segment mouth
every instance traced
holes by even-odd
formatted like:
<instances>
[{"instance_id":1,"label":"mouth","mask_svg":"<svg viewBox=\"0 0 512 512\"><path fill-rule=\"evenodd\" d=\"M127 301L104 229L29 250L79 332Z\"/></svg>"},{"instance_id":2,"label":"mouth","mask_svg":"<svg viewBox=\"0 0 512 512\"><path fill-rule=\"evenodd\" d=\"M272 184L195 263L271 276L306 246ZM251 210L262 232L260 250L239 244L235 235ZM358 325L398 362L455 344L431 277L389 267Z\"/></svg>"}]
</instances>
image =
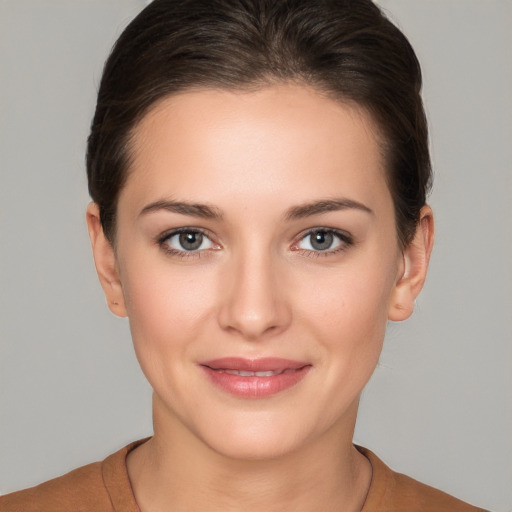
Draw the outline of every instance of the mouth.
<instances>
[{"instance_id":1,"label":"mouth","mask_svg":"<svg viewBox=\"0 0 512 512\"><path fill-rule=\"evenodd\" d=\"M199 365L214 385L221 390L237 397L244 398L262 398L272 396L296 385L303 379L312 367L310 363L278 358L271 358L249 359L232 357L203 362Z\"/></svg>"},{"instance_id":2,"label":"mouth","mask_svg":"<svg viewBox=\"0 0 512 512\"><path fill-rule=\"evenodd\" d=\"M222 373L227 373L232 375L236 375L244 377L269 377L277 375L280 375L284 373L288 373L296 371L296 369L289 369L281 371L256 371L258 372L252 371L248 371L229 369L216 369L212 368L210 369L218 371Z\"/></svg>"}]
</instances>

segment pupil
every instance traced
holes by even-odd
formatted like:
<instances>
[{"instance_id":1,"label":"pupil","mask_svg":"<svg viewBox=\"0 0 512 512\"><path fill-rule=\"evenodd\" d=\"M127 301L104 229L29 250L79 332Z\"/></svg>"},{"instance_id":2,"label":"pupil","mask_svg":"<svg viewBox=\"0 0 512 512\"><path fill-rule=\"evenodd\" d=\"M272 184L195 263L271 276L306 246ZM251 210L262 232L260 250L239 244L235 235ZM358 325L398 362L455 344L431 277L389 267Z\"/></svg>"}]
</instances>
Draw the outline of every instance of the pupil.
<instances>
[{"instance_id":1,"label":"pupil","mask_svg":"<svg viewBox=\"0 0 512 512\"><path fill-rule=\"evenodd\" d=\"M196 250L201 246L203 237L204 236L200 233L189 232L185 232L180 234L179 239L180 245L186 250Z\"/></svg>"},{"instance_id":2,"label":"pupil","mask_svg":"<svg viewBox=\"0 0 512 512\"><path fill-rule=\"evenodd\" d=\"M325 231L320 231L313 234L311 240L311 244L315 249L320 250L326 250L330 248L333 242L333 234Z\"/></svg>"}]
</instances>

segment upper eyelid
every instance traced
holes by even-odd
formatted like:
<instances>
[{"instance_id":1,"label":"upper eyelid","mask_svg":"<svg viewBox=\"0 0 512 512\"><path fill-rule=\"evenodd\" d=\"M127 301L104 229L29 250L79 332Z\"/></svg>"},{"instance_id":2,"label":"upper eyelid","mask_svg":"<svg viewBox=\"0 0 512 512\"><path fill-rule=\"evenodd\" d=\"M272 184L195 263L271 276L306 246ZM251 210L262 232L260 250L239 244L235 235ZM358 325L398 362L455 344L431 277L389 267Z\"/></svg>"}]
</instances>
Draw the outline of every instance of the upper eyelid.
<instances>
[{"instance_id":1,"label":"upper eyelid","mask_svg":"<svg viewBox=\"0 0 512 512\"><path fill-rule=\"evenodd\" d=\"M291 250L305 254L311 255L322 256L326 257L345 250L354 245L354 239L352 235L344 230L335 228L319 227L315 227L307 230L296 236L291 246ZM313 250L299 247L299 244L306 238L317 231L322 231L333 234L338 237L340 244L339 246L331 249L321 250Z\"/></svg>"},{"instance_id":2,"label":"upper eyelid","mask_svg":"<svg viewBox=\"0 0 512 512\"><path fill-rule=\"evenodd\" d=\"M208 232L209 231L196 227L178 227L180 228L175 228L165 231L155 238L155 242L158 247L166 253L182 259L189 258L197 258L208 251L220 249L220 244L218 244ZM209 240L212 246L207 248L190 250L174 248L168 241L178 235L185 232L185 233L189 232L199 233Z\"/></svg>"},{"instance_id":3,"label":"upper eyelid","mask_svg":"<svg viewBox=\"0 0 512 512\"><path fill-rule=\"evenodd\" d=\"M309 235L319 231L324 231L330 233L332 233L340 238L344 243L353 243L353 236L348 232L342 229L323 226L316 226L302 231L293 237L292 241L292 245L294 245ZM198 232L210 239L211 242L217 245L221 245L216 239L216 237L208 230L203 228L190 226L182 226L184 227L173 228L165 231L157 236L157 242L162 243L173 236L185 232Z\"/></svg>"},{"instance_id":4,"label":"upper eyelid","mask_svg":"<svg viewBox=\"0 0 512 512\"><path fill-rule=\"evenodd\" d=\"M295 240L301 240L307 236L312 234L316 232L322 231L335 234L336 235L343 239L347 239L351 241L353 240L353 236L348 232L344 230L335 228L320 226L318 227L314 227L303 231L296 235Z\"/></svg>"},{"instance_id":5,"label":"upper eyelid","mask_svg":"<svg viewBox=\"0 0 512 512\"><path fill-rule=\"evenodd\" d=\"M175 228L167 230L158 235L157 239L160 243L175 235L186 232L195 232L200 233L208 238L213 241L211 233L207 230L197 227L178 227L180 228Z\"/></svg>"}]
</instances>

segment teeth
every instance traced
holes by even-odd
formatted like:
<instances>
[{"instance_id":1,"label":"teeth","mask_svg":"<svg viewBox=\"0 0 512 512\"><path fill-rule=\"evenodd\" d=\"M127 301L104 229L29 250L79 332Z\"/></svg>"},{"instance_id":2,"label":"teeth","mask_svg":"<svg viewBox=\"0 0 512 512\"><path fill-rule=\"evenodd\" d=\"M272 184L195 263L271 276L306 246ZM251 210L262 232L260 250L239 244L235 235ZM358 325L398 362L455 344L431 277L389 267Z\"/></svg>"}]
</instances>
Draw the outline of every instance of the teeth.
<instances>
[{"instance_id":1,"label":"teeth","mask_svg":"<svg viewBox=\"0 0 512 512\"><path fill-rule=\"evenodd\" d=\"M260 371L256 372L252 371L241 371L228 369L224 369L223 372L228 374L240 376L245 377L268 377L278 375L284 373L281 371Z\"/></svg>"}]
</instances>

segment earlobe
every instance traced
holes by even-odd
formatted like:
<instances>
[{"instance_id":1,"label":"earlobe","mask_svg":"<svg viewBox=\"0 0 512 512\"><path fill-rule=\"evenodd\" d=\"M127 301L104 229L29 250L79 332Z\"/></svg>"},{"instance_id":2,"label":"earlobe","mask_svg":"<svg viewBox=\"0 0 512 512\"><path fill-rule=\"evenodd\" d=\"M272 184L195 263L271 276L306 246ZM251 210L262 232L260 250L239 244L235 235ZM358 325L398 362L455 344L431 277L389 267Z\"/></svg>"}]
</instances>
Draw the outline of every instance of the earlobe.
<instances>
[{"instance_id":1,"label":"earlobe","mask_svg":"<svg viewBox=\"0 0 512 512\"><path fill-rule=\"evenodd\" d=\"M403 251L403 260L400 266L397 280L390 301L388 313L389 320L396 321L403 321L410 317L413 313L415 301L423 286L426 278L429 262L434 240L434 227L433 214L430 207L424 206L420 213L420 218L414 238Z\"/></svg>"},{"instance_id":2,"label":"earlobe","mask_svg":"<svg viewBox=\"0 0 512 512\"><path fill-rule=\"evenodd\" d=\"M100 220L99 209L97 203L90 203L87 208L86 215L86 219L97 273L106 298L107 304L112 313L120 317L127 317L121 281L119 275L117 263L113 246L104 234Z\"/></svg>"}]
</instances>

